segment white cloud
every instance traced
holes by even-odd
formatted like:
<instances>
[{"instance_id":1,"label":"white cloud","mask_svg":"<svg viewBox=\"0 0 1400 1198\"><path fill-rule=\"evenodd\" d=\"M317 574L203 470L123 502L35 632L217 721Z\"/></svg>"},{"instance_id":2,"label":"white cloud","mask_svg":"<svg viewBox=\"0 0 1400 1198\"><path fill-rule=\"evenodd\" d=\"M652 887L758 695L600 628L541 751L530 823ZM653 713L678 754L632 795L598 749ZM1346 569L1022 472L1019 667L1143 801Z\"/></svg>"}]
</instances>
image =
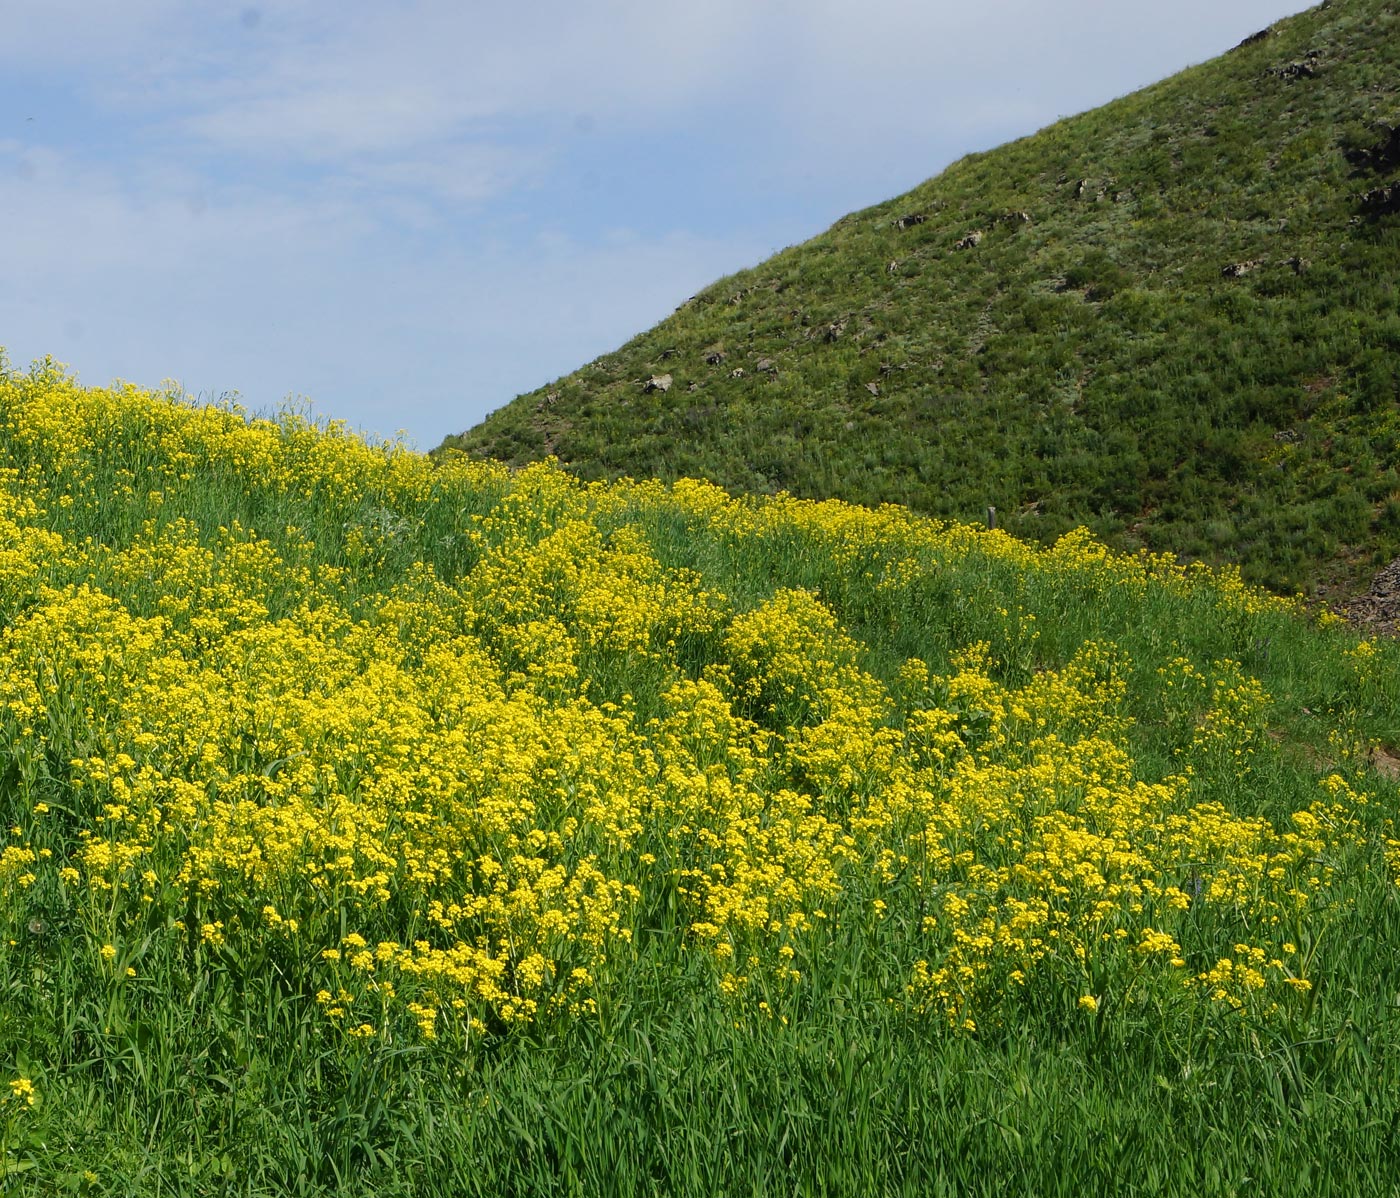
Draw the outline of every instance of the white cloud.
<instances>
[{"instance_id":1,"label":"white cloud","mask_svg":"<svg viewBox=\"0 0 1400 1198\"><path fill-rule=\"evenodd\" d=\"M196 394L238 390L253 407L273 407L291 391L310 394L326 412L383 435L404 427L425 448L481 418L490 408L613 347L716 276L757 258L765 248L748 236L708 239L679 234L651 238L616 228L585 244L548 227L508 242L414 244L390 239L341 200L243 191L214 197L198 212L182 198L50 154L31 178L19 179L4 168L18 156L14 143L0 143L0 249L8 284L0 293L0 341L17 364L47 353L70 362L90 384L121 376L149 386L174 376Z\"/></svg>"},{"instance_id":2,"label":"white cloud","mask_svg":"<svg viewBox=\"0 0 1400 1198\"><path fill-rule=\"evenodd\" d=\"M0 145L0 209L6 216L0 227L0 254L11 277L74 279L103 270L128 270L148 276L164 271L183 273L245 256L249 247L296 245L303 253L342 248L354 237L367 235L372 227L353 207L331 196L299 194L244 186L208 191L199 176L169 167L156 166L119 173L46 148L25 148L11 141Z\"/></svg>"},{"instance_id":3,"label":"white cloud","mask_svg":"<svg viewBox=\"0 0 1400 1198\"><path fill-rule=\"evenodd\" d=\"M124 0L120 3L94 2L90 0L7 0L4 18L4 38L0 40L0 62L23 68L40 62L49 68L99 60L116 61L143 43L149 48L159 40L160 32L189 13L191 6L181 0Z\"/></svg>"},{"instance_id":4,"label":"white cloud","mask_svg":"<svg viewBox=\"0 0 1400 1198\"><path fill-rule=\"evenodd\" d=\"M172 69L158 85L167 102L178 99L186 128L203 139L246 154L292 154L321 161L362 154L385 154L477 133L485 122L584 112L614 120L655 122L678 107L722 95L763 59L763 48L749 33L761 24L757 9L734 0L712 0L706 5L611 3L583 5L552 0L530 6L528 19L503 6L420 0L411 4L310 10L276 28L269 17L254 39L237 40L222 56L218 78L211 83L209 62L195 60L195 70Z\"/></svg>"}]
</instances>

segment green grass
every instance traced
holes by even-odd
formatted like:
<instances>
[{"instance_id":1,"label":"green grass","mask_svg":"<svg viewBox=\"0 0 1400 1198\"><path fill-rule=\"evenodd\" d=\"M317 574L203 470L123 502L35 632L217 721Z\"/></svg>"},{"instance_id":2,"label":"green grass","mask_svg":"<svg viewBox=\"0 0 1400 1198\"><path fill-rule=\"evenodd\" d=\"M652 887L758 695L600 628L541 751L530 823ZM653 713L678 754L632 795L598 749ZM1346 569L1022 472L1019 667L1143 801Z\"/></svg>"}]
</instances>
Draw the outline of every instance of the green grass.
<instances>
[{"instance_id":1,"label":"green grass","mask_svg":"<svg viewBox=\"0 0 1400 1198\"><path fill-rule=\"evenodd\" d=\"M491 1057L454 1063L406 1056L365 1063L302 1050L295 1071L240 1020L169 1019L153 1028L166 1045L90 1068L65 1090L65 1114L48 1116L27 1150L35 1193L59 1192L78 1162L99 1174L95 1193L442 1195L632 1194L1268 1195L1393 1195L1400 1148L1396 1066L1386 1011L1352 1008L1373 1021L1292 1041L1200 1046L1195 1053L1164 1054L1125 1034L1086 1043L1028 1028L997 1043L947 1042L854 1003L813 1014L792 1031L730 1023L659 986L628 1011L625 1027L523 1039ZM208 1041L208 1055L182 1061L181 1047Z\"/></svg>"},{"instance_id":2,"label":"green grass","mask_svg":"<svg viewBox=\"0 0 1400 1198\"><path fill-rule=\"evenodd\" d=\"M589 503L605 535L635 528L666 567L695 569L744 613L785 587L814 588L859 646L861 665L892 687L911 654L944 671L958 649L987 640L1000 682L1014 686L1064 664L1087 639L1114 642L1126 663L1128 739L1145 779L1173 770L1193 716L1162 691L1157 668L1181 656L1207 671L1227 657L1267 688L1266 730L1249 770L1202 761L1201 795L1282 825L1317 794L1319 778L1336 771L1372 797L1360 815L1365 836L1340 868L1346 900L1299 930L1316 989L1283 1020L1258 1025L1142 1000L1091 1019L1048 994L970 1036L902 1002L908 927L868 935L856 919L835 929L782 1024L720 998L706 954L688 946L662 894L640 923L633 952L614 959L596 1017L494 1031L472 1042L354 1041L329 1024L310 998L320 946L264 939L219 954L132 922L120 927L137 980L115 987L94 967L92 910L56 887L3 888L0 924L0 1078L32 1076L42 1099L33 1110L0 1110L5 1193L136 1195L885 1195L1380 1195L1400 1193L1400 892L1383 856L1400 788L1370 768L1369 747L1400 745L1400 646L1384 643L1367 671L1356 668L1356 635L1269 607L1250 615L1212 575L1178 586L1113 587L1103 573L1022 566L975 536L965 553L927 556L904 590L872 584L892 546L856 542L780 519L759 536L733 537L698 523L657 490L637 489L615 504L494 474L466 481L446 469L403 491L367 467L361 489L326 486L318 440L287 424L277 470L251 467L180 437L168 404L156 399L89 431L36 447L0 419L0 455L46 509L39 521L99 561L140 541L143 523L189 519L212 550L235 523L267 540L281 562L345 568L339 602L366 624L415 563L431 563L444 585L469 595L496 516L529 523L536 543ZM84 800L70 786L58 733L40 763L16 755L11 729L0 747L0 820L25 822L35 789L78 825ZM656 677L636 661L600 656L592 667L613 697L633 693L638 729L660 710ZM158 610L164 581L95 577L136 616ZM262 579L271 618L291 617L301 600L292 572L277 568ZM43 596L4 589L4 639ZM1204 912L1200 944L1256 931ZM99 748L114 726L76 713L70 734ZM369 559L348 557L352 530L381 530ZM713 660L713 645L682 649L682 674ZM55 385L44 375L12 382L12 397ZM278 481L288 461L308 489L289 495ZM1015 616L1035 614L1040 638L1030 643Z\"/></svg>"},{"instance_id":3,"label":"green grass","mask_svg":"<svg viewBox=\"0 0 1400 1198\"><path fill-rule=\"evenodd\" d=\"M1400 67L1400 18L1385 0L1338 0L1279 23L1273 36L1012 144L965 158L908 194L846 217L821 236L707 288L659 325L549 386L518 398L443 446L521 464L552 454L585 478L704 476L732 490L905 504L925 513L974 520L995 505L1003 528L1046 543L1080 523L1116 545L1239 564L1249 579L1275 588L1346 591L1400 552L1400 306L1400 217L1360 218L1359 193L1396 178L1400 163L1361 169L1347 157L1384 139L1375 123L1400 124L1393 80ZM1288 80L1269 72L1317 50L1316 77ZM670 391L643 391L647 378L670 373ZM1223 267L1259 260L1240 278L1222 278ZM976 249L953 248L974 229L986 232Z\"/></svg>"}]
</instances>

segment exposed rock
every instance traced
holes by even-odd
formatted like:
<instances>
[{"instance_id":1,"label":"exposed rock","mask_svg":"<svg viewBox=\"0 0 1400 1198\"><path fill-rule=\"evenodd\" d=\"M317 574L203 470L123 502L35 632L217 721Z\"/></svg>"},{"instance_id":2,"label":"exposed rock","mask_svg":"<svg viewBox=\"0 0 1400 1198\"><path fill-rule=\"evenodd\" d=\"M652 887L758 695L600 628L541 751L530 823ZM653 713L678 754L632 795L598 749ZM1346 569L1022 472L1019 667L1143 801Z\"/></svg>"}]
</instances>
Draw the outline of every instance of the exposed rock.
<instances>
[{"instance_id":1,"label":"exposed rock","mask_svg":"<svg viewBox=\"0 0 1400 1198\"><path fill-rule=\"evenodd\" d=\"M745 371L741 368L735 368L730 372L729 377L732 379L742 379L745 375Z\"/></svg>"},{"instance_id":2,"label":"exposed rock","mask_svg":"<svg viewBox=\"0 0 1400 1198\"><path fill-rule=\"evenodd\" d=\"M674 347L670 347L663 350L659 356L662 361L668 360L676 356L680 351Z\"/></svg>"},{"instance_id":3,"label":"exposed rock","mask_svg":"<svg viewBox=\"0 0 1400 1198\"><path fill-rule=\"evenodd\" d=\"M1314 50L1307 52L1301 60L1290 62L1281 66L1269 68L1265 74L1288 81L1302 79L1315 78L1318 74L1319 60L1321 56L1319 51Z\"/></svg>"},{"instance_id":4,"label":"exposed rock","mask_svg":"<svg viewBox=\"0 0 1400 1198\"><path fill-rule=\"evenodd\" d=\"M1262 260L1247 260L1241 262L1229 264L1221 269L1221 277L1229 279L1240 278L1258 268L1263 264Z\"/></svg>"},{"instance_id":5,"label":"exposed rock","mask_svg":"<svg viewBox=\"0 0 1400 1198\"><path fill-rule=\"evenodd\" d=\"M1111 178L1098 180L1097 183L1087 178L1076 180L1073 190L1073 196L1075 200L1091 203L1096 203L1104 199L1115 181Z\"/></svg>"},{"instance_id":6,"label":"exposed rock","mask_svg":"<svg viewBox=\"0 0 1400 1198\"><path fill-rule=\"evenodd\" d=\"M1016 225L1032 223L1032 217L1027 211L1009 211L998 216L996 219L998 223L1006 223Z\"/></svg>"},{"instance_id":7,"label":"exposed rock","mask_svg":"<svg viewBox=\"0 0 1400 1198\"><path fill-rule=\"evenodd\" d=\"M953 244L955 250L965 250L975 248L980 244L986 234L981 230L975 230Z\"/></svg>"},{"instance_id":8,"label":"exposed rock","mask_svg":"<svg viewBox=\"0 0 1400 1198\"><path fill-rule=\"evenodd\" d=\"M1389 170L1400 165L1400 124L1394 127L1382 125L1383 135L1377 143L1369 147L1347 150L1346 159L1360 170L1377 172Z\"/></svg>"},{"instance_id":9,"label":"exposed rock","mask_svg":"<svg viewBox=\"0 0 1400 1198\"><path fill-rule=\"evenodd\" d=\"M706 354L703 359L706 364L712 366L717 366L721 364L725 361L726 356L723 351L716 350Z\"/></svg>"},{"instance_id":10,"label":"exposed rock","mask_svg":"<svg viewBox=\"0 0 1400 1198\"><path fill-rule=\"evenodd\" d=\"M1374 577L1369 591L1370 595L1379 599L1393 602L1400 606L1400 558L1397 558L1381 569Z\"/></svg>"},{"instance_id":11,"label":"exposed rock","mask_svg":"<svg viewBox=\"0 0 1400 1198\"><path fill-rule=\"evenodd\" d=\"M1400 182L1372 189L1359 196L1363 214L1373 217L1392 214L1400 212Z\"/></svg>"},{"instance_id":12,"label":"exposed rock","mask_svg":"<svg viewBox=\"0 0 1400 1198\"><path fill-rule=\"evenodd\" d=\"M1275 31L1273 27L1269 26L1243 39L1234 49L1240 49L1257 44L1273 36Z\"/></svg>"},{"instance_id":13,"label":"exposed rock","mask_svg":"<svg viewBox=\"0 0 1400 1198\"><path fill-rule=\"evenodd\" d=\"M1367 593L1353 600L1344 610L1348 618L1372 631L1393 636L1400 632L1400 558L1396 558L1376 574Z\"/></svg>"},{"instance_id":14,"label":"exposed rock","mask_svg":"<svg viewBox=\"0 0 1400 1198\"><path fill-rule=\"evenodd\" d=\"M761 372L776 372L776 365L773 359L765 357L758 360L755 368Z\"/></svg>"},{"instance_id":15,"label":"exposed rock","mask_svg":"<svg viewBox=\"0 0 1400 1198\"><path fill-rule=\"evenodd\" d=\"M671 387L673 380L671 374L663 374L650 377L643 386L643 392L649 394L655 392L667 393Z\"/></svg>"},{"instance_id":16,"label":"exposed rock","mask_svg":"<svg viewBox=\"0 0 1400 1198\"><path fill-rule=\"evenodd\" d=\"M688 385L687 390L690 393L696 393L700 388L700 383L698 382L693 382Z\"/></svg>"},{"instance_id":17,"label":"exposed rock","mask_svg":"<svg viewBox=\"0 0 1400 1198\"><path fill-rule=\"evenodd\" d=\"M1300 275L1308 270L1311 265L1311 261L1298 256L1294 256L1287 259L1285 264L1293 270L1295 274Z\"/></svg>"},{"instance_id":18,"label":"exposed rock","mask_svg":"<svg viewBox=\"0 0 1400 1198\"><path fill-rule=\"evenodd\" d=\"M891 260L887 266L887 273L893 275L898 273L901 264L899 260Z\"/></svg>"},{"instance_id":19,"label":"exposed rock","mask_svg":"<svg viewBox=\"0 0 1400 1198\"><path fill-rule=\"evenodd\" d=\"M925 223L929 217L924 213L912 213L897 218L894 223L896 228L903 230Z\"/></svg>"},{"instance_id":20,"label":"exposed rock","mask_svg":"<svg viewBox=\"0 0 1400 1198\"><path fill-rule=\"evenodd\" d=\"M865 384L865 389L873 396L879 396L880 392L880 388L878 383L872 381Z\"/></svg>"},{"instance_id":21,"label":"exposed rock","mask_svg":"<svg viewBox=\"0 0 1400 1198\"><path fill-rule=\"evenodd\" d=\"M844 332L846 327L846 320L841 320L824 326L820 331L823 340L828 343L834 342L839 339Z\"/></svg>"}]
</instances>

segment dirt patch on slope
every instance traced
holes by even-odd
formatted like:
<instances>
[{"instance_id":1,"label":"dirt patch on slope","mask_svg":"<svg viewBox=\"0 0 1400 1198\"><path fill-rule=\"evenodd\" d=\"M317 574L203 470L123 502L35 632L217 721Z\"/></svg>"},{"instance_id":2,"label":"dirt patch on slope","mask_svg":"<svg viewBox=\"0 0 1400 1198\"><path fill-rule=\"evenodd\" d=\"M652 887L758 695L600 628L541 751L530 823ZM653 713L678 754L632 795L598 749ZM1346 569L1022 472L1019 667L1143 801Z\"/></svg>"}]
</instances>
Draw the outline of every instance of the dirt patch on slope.
<instances>
[{"instance_id":1,"label":"dirt patch on slope","mask_svg":"<svg viewBox=\"0 0 1400 1198\"><path fill-rule=\"evenodd\" d=\"M1377 746L1371 750L1370 763L1377 773L1391 781L1400 781L1400 757L1392 750L1381 746Z\"/></svg>"}]
</instances>

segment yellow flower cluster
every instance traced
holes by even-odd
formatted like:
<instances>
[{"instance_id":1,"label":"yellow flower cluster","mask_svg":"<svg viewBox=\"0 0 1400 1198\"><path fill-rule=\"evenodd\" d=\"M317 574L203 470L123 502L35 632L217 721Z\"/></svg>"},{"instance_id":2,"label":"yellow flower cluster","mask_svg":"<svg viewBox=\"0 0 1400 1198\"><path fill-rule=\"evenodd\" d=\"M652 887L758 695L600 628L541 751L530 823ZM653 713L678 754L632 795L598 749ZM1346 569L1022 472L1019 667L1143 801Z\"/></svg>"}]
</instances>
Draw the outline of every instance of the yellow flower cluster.
<instances>
[{"instance_id":1,"label":"yellow flower cluster","mask_svg":"<svg viewBox=\"0 0 1400 1198\"><path fill-rule=\"evenodd\" d=\"M32 1107L36 1104L37 1093L33 1083L29 1078L19 1077L10 1081L8 1085L9 1093L4 1096L7 1101L17 1103L24 1107Z\"/></svg>"},{"instance_id":2,"label":"yellow flower cluster","mask_svg":"<svg viewBox=\"0 0 1400 1198\"><path fill-rule=\"evenodd\" d=\"M1141 595L1160 587L1228 611L1288 605L1159 558L1113 556L1079 533L1042 552L1002 535L833 503L741 502L704 483L580 485L549 464L516 473L459 459L443 464L289 417L273 422L124 388L86 391L49 366L0 382L0 768L11 776L0 880L9 905L40 879L82 910L106 964L154 926L198 956L236 953L250 942L314 963L316 1006L352 1038L474 1036L515 1022L589 1014L642 937L674 935L710 961L719 991L770 1015L828 961L878 941L904 963L888 997L969 1028L1036 988L1098 1013L1135 986L1163 984L1253 1014L1307 983L1272 941L1328 903L1361 797L1336 778L1286 828L1201 798L1192 762L1246 774L1267 696L1234 662L1169 667L1192 696L1179 773L1146 777L1130 752L1124 702L1130 664L1112 643L1086 642L1063 666L1012 680L985 640L965 642L945 670L907 656L881 681L863 643L837 618L833 595L855 611L860 589L914 606L937 602L943 573L968 562ZM820 584L740 602L664 549L696 532L784 559L826 562ZM1256 931L1251 944L1214 943L1203 910ZM1035 642L1035 613L1000 609L1011 643ZM449 529L433 547L449 574L418 552L425 527Z\"/></svg>"}]
</instances>

